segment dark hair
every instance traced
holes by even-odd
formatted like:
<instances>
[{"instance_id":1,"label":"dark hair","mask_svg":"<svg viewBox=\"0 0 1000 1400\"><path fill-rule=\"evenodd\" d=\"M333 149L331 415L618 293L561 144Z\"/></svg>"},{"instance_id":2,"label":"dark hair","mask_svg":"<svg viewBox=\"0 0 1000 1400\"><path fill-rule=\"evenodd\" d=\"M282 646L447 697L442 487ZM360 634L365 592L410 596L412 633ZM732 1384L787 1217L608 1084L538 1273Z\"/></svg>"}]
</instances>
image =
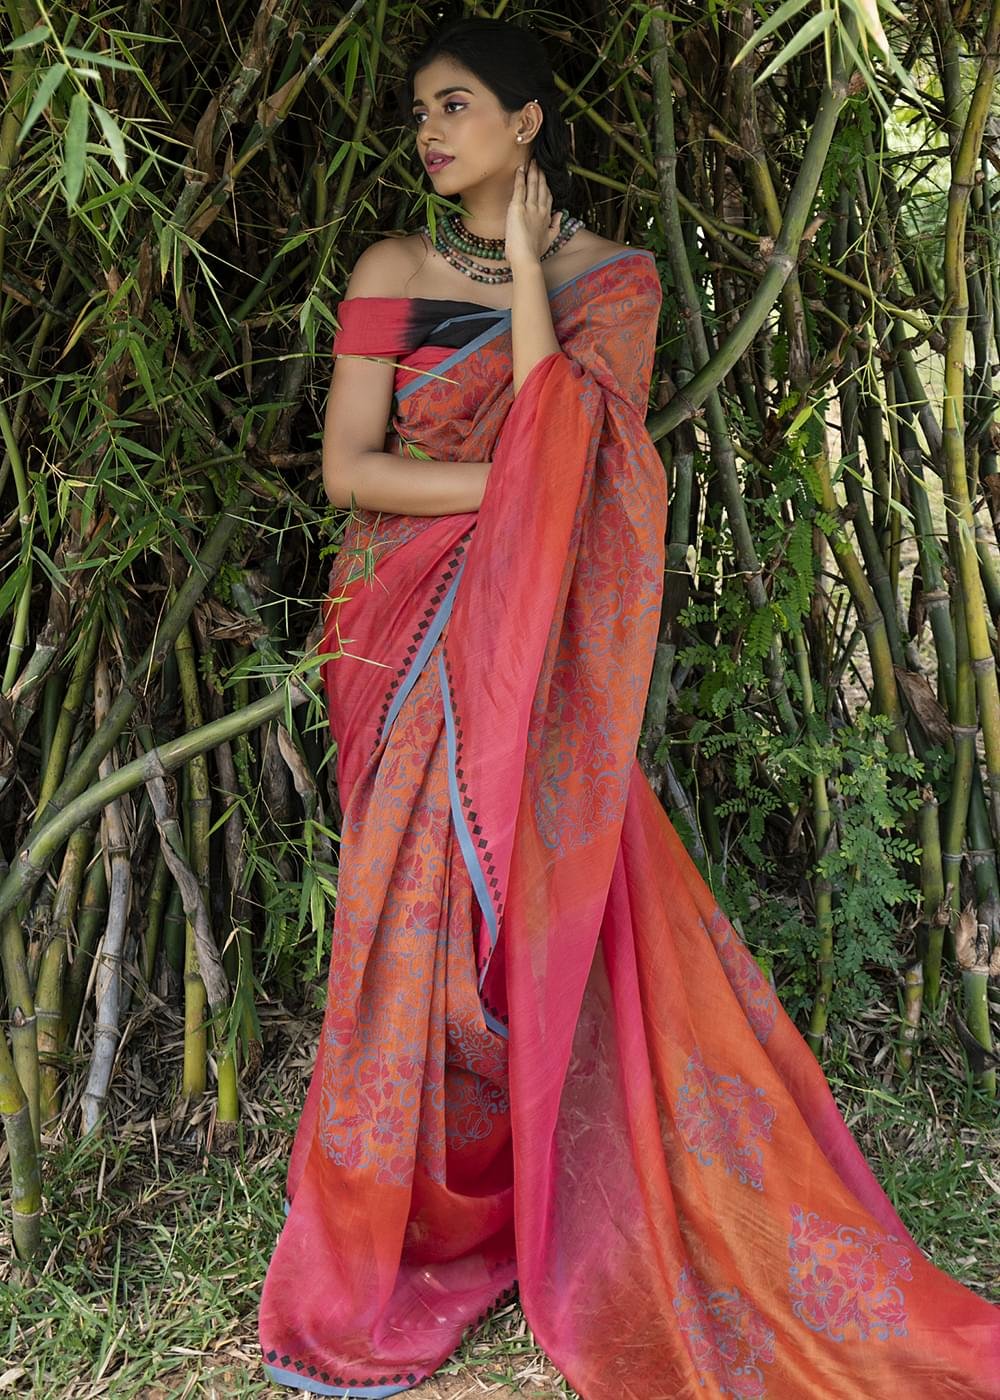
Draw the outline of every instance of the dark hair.
<instances>
[{"instance_id":1,"label":"dark hair","mask_svg":"<svg viewBox=\"0 0 1000 1400\"><path fill-rule=\"evenodd\" d=\"M560 99L552 75L551 65L541 40L529 30L508 22L477 18L455 22L434 36L409 66L400 98L407 122L410 118L416 74L438 57L451 58L470 71L494 93L503 108L510 113L520 110L528 101L538 100L544 119L531 149L547 180L555 208L565 207L573 201L574 181L567 167L571 157L570 131L560 108Z\"/></svg>"}]
</instances>

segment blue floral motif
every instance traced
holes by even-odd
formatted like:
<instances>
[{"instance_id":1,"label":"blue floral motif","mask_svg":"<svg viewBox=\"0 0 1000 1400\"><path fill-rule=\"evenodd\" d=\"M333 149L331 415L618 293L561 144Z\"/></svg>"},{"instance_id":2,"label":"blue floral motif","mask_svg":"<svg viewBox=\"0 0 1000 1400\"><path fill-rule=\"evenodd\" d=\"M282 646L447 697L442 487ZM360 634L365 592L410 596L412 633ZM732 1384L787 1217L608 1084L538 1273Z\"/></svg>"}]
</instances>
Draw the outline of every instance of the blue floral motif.
<instances>
[{"instance_id":1,"label":"blue floral motif","mask_svg":"<svg viewBox=\"0 0 1000 1400\"><path fill-rule=\"evenodd\" d=\"M793 1313L810 1329L840 1343L850 1335L861 1341L907 1336L905 1298L896 1281L911 1279L911 1254L895 1236L875 1229L832 1222L793 1204L791 1230L788 1241L790 1264L790 1289Z\"/></svg>"},{"instance_id":2,"label":"blue floral motif","mask_svg":"<svg viewBox=\"0 0 1000 1400\"><path fill-rule=\"evenodd\" d=\"M779 1003L777 996L758 964L721 909L717 907L710 917L706 930L713 942L728 979L759 1042L766 1044L777 1018Z\"/></svg>"},{"instance_id":3,"label":"blue floral motif","mask_svg":"<svg viewBox=\"0 0 1000 1400\"><path fill-rule=\"evenodd\" d=\"M732 1396L736 1400L764 1400L767 1395L766 1379L760 1367L774 1362L775 1336L764 1317L736 1287L712 1291L691 1267L685 1267L681 1272L673 1304L687 1347L704 1386L706 1376L716 1381L719 1394Z\"/></svg>"},{"instance_id":4,"label":"blue floral motif","mask_svg":"<svg viewBox=\"0 0 1000 1400\"><path fill-rule=\"evenodd\" d=\"M728 1174L735 1174L741 1183L762 1191L764 1183L762 1152L758 1142L770 1140L775 1113L762 1088L753 1088L738 1075L727 1076L709 1071L698 1048L688 1060L676 1104L676 1125L689 1152L695 1152L700 1163L707 1166L718 1160Z\"/></svg>"}]
</instances>

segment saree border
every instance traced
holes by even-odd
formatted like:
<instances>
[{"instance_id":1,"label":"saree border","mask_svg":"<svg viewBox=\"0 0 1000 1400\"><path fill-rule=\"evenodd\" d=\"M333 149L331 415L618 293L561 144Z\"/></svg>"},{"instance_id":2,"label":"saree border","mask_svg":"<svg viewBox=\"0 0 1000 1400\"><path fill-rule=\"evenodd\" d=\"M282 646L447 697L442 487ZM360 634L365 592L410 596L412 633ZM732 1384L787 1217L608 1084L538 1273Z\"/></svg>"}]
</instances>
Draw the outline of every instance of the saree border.
<instances>
[{"instance_id":1,"label":"saree border","mask_svg":"<svg viewBox=\"0 0 1000 1400\"><path fill-rule=\"evenodd\" d=\"M483 986L498 939L501 899L492 856L467 792L460 761L462 734L452 703L447 661L443 649L438 656L438 674L444 714L448 763L448 783L452 822L470 881L489 933L490 950L479 973L477 988L484 1017L488 1027L505 1039L509 1039L509 1017L502 1017L483 995ZM485 871L477 854L477 846L482 853Z\"/></svg>"},{"instance_id":2,"label":"saree border","mask_svg":"<svg viewBox=\"0 0 1000 1400\"><path fill-rule=\"evenodd\" d=\"M446 373L449 369L480 349L508 329L512 314L509 308L497 309L497 321L495 325L435 365L431 371L419 373L407 384L396 390L394 395L397 405L417 389ZM649 258L655 264L655 258L651 250L628 248L617 252L563 282L547 293L550 301L568 287L615 262L631 257Z\"/></svg>"},{"instance_id":3,"label":"saree border","mask_svg":"<svg viewBox=\"0 0 1000 1400\"><path fill-rule=\"evenodd\" d=\"M385 695L375 737L374 749L378 747L390 730L404 702L416 683L450 615L458 583L464 569L466 548L475 531L469 529L454 545L444 573L439 581L408 646L406 658L398 669Z\"/></svg>"},{"instance_id":4,"label":"saree border","mask_svg":"<svg viewBox=\"0 0 1000 1400\"><path fill-rule=\"evenodd\" d=\"M451 581L435 613L432 606L426 609L422 625L426 627L423 638L410 662L404 678L400 681L383 720L379 740L388 735L405 702L423 671L433 650L439 639L451 614L458 586L465 568L466 558L457 549L455 555L449 563L448 571L438 586L438 593L450 577ZM420 634L419 629L411 642L409 650L413 653L415 641Z\"/></svg>"},{"instance_id":5,"label":"saree border","mask_svg":"<svg viewBox=\"0 0 1000 1400\"><path fill-rule=\"evenodd\" d=\"M393 1377L381 1376L376 1384L371 1377L361 1384L341 1377L331 1378L330 1372L316 1367L306 1367L286 1354L279 1358L276 1349L265 1353L263 1368L268 1378L276 1383L321 1395L345 1397L350 1400L377 1400L406 1391L436 1374L438 1368L429 1372L397 1372ZM518 1296L519 1286L515 1275L513 1282L495 1294L475 1319L466 1325L453 1351L483 1324L494 1310L514 1300ZM271 1360L280 1360L283 1367L274 1366ZM292 1365L303 1369L289 1370L281 1368ZM516 1257L508 1262L516 1268Z\"/></svg>"},{"instance_id":6,"label":"saree border","mask_svg":"<svg viewBox=\"0 0 1000 1400\"><path fill-rule=\"evenodd\" d=\"M422 1381L428 1379L427 1375L418 1376L414 1373L400 1374L401 1384L392 1383L362 1386L349 1382L336 1385L309 1376L308 1371L286 1370L265 1362L263 1368L269 1379L278 1384L319 1395L349 1397L349 1400L377 1400L409 1390ZM317 1376L330 1373L314 1369Z\"/></svg>"}]
</instances>

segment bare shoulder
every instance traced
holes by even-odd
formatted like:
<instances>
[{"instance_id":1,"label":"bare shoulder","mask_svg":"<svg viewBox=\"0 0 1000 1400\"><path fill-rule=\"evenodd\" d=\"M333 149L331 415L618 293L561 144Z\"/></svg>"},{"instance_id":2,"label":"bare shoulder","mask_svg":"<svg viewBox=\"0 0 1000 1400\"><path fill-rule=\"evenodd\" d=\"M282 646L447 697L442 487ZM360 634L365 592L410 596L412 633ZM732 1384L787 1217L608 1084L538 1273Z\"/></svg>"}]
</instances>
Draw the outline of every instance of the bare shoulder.
<instances>
[{"instance_id":1,"label":"bare shoulder","mask_svg":"<svg viewBox=\"0 0 1000 1400\"><path fill-rule=\"evenodd\" d=\"M644 251L600 236L587 229L582 229L575 234L564 250L561 265L570 275L585 271L620 253Z\"/></svg>"},{"instance_id":2,"label":"bare shoulder","mask_svg":"<svg viewBox=\"0 0 1000 1400\"><path fill-rule=\"evenodd\" d=\"M357 259L348 282L345 299L357 297L403 297L407 283L426 253L426 244L419 234L383 238L369 247Z\"/></svg>"}]
</instances>

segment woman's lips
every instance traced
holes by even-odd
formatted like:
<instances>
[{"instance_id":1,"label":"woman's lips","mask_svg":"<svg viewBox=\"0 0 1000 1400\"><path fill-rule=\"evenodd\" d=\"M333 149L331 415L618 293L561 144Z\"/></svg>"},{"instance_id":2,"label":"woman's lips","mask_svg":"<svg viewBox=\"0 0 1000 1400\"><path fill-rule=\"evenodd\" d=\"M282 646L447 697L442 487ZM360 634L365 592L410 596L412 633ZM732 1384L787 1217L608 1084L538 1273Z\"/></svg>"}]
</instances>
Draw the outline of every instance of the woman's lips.
<instances>
[{"instance_id":1,"label":"woman's lips","mask_svg":"<svg viewBox=\"0 0 1000 1400\"><path fill-rule=\"evenodd\" d=\"M428 157L425 163L429 173L433 173L441 169L446 165L452 162L453 157L432 155Z\"/></svg>"}]
</instances>

